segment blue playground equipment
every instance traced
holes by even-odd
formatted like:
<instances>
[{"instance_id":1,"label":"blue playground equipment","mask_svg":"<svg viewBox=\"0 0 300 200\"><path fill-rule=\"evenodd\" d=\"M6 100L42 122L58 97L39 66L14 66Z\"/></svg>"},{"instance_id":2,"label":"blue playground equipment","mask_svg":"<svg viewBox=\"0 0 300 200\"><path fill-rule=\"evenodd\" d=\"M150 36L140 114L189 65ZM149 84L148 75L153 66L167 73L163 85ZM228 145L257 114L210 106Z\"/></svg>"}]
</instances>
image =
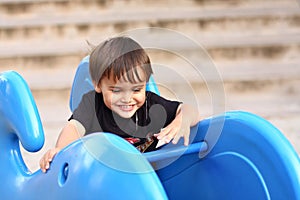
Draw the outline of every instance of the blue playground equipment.
<instances>
[{"instance_id":1,"label":"blue playground equipment","mask_svg":"<svg viewBox=\"0 0 300 200\"><path fill-rule=\"evenodd\" d=\"M3 199L139 199L279 199L300 200L300 160L298 155L287 140L278 129L262 118L253 114L239 111L227 112L221 115L205 119L191 129L191 138L192 142L187 148L181 143L175 145L169 144L156 151L142 154L126 141L115 135L108 133L96 133L82 138L69 145L56 155L49 169L45 175L39 170L31 173L26 166L21 155L19 144L31 152L36 152L43 146L44 140L43 130L38 112L30 91L26 83L18 73L11 71L0 73L0 159L1 167L0 178L2 185L0 192ZM83 93L93 88L88 75L88 56L79 65L72 88L70 103L71 110L75 109ZM215 145L211 146L206 136L220 130L220 123L222 127L220 137ZM152 78L148 89L155 92L159 92Z\"/></svg>"}]
</instances>

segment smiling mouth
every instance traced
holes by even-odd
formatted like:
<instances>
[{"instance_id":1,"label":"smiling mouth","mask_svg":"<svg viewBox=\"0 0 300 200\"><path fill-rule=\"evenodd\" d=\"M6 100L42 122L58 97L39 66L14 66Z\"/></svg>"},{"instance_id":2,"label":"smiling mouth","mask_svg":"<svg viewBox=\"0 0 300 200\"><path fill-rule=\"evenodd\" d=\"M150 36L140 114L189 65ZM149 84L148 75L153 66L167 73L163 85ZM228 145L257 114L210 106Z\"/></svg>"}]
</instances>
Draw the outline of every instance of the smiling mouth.
<instances>
[{"instance_id":1,"label":"smiling mouth","mask_svg":"<svg viewBox=\"0 0 300 200\"><path fill-rule=\"evenodd\" d=\"M134 107L134 105L119 105L118 107L123 111L128 111L126 112L131 111L132 111Z\"/></svg>"}]
</instances>

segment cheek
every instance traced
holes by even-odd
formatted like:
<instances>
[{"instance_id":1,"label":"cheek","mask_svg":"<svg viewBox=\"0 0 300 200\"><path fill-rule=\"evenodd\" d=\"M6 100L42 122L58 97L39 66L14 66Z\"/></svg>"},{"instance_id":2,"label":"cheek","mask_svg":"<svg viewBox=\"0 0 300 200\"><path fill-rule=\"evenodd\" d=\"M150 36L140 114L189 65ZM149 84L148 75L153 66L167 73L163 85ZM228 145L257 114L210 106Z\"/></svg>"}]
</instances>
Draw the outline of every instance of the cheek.
<instances>
[{"instance_id":1,"label":"cheek","mask_svg":"<svg viewBox=\"0 0 300 200\"><path fill-rule=\"evenodd\" d=\"M111 106L113 102L113 96L110 94L106 94L108 93L104 94L103 95L103 100L106 106L111 109Z\"/></svg>"},{"instance_id":2,"label":"cheek","mask_svg":"<svg viewBox=\"0 0 300 200\"><path fill-rule=\"evenodd\" d=\"M142 106L144 104L146 97L145 99L145 94L141 94L136 97L136 101L137 101L139 106Z\"/></svg>"}]
</instances>

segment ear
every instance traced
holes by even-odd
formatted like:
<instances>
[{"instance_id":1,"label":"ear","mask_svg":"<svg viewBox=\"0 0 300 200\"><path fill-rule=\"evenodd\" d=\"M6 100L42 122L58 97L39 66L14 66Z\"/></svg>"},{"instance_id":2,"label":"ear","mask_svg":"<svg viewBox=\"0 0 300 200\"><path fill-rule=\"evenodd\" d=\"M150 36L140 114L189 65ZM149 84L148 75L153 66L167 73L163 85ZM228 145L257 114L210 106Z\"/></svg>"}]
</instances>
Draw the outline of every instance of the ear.
<instances>
[{"instance_id":1,"label":"ear","mask_svg":"<svg viewBox=\"0 0 300 200\"><path fill-rule=\"evenodd\" d=\"M101 90L100 83L96 84L97 83L93 83L95 91L98 93L101 93Z\"/></svg>"}]
</instances>

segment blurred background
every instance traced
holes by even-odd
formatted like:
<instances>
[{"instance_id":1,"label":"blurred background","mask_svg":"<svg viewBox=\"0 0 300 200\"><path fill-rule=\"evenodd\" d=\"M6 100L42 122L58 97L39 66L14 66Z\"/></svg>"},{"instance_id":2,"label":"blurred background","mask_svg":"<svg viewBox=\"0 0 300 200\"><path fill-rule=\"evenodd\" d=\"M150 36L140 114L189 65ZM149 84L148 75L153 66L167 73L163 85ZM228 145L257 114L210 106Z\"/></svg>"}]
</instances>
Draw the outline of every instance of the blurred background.
<instances>
[{"instance_id":1,"label":"blurred background","mask_svg":"<svg viewBox=\"0 0 300 200\"><path fill-rule=\"evenodd\" d=\"M29 84L37 104L43 124L46 140L44 147L39 153L33 153L23 152L27 163L32 170L37 170L39 159L48 148L53 147L61 129L70 115L69 104L70 89L76 69L82 58L89 54L90 48L86 41L96 44L107 38L132 29L150 27L157 27L170 29L181 33L192 39L204 47L214 63L223 80L225 97L224 102L225 110L242 110L252 112L265 118L283 132L299 154L300 150L300 8L300 2L295 0L149 0L0 0L0 71L14 70L20 73ZM167 54L154 53L150 55L152 62L165 61L176 70L179 64ZM184 95L186 91L177 81L169 77L168 87ZM204 90L205 86L202 81L192 80L190 82L196 93ZM175 47L182 51L197 55L198 49L180 44ZM211 115L210 110L205 108L210 99L204 96L200 104L203 109L203 117ZM165 47L172 46L173 42L164 42ZM159 40L163 42L166 35L162 35Z\"/></svg>"}]
</instances>

